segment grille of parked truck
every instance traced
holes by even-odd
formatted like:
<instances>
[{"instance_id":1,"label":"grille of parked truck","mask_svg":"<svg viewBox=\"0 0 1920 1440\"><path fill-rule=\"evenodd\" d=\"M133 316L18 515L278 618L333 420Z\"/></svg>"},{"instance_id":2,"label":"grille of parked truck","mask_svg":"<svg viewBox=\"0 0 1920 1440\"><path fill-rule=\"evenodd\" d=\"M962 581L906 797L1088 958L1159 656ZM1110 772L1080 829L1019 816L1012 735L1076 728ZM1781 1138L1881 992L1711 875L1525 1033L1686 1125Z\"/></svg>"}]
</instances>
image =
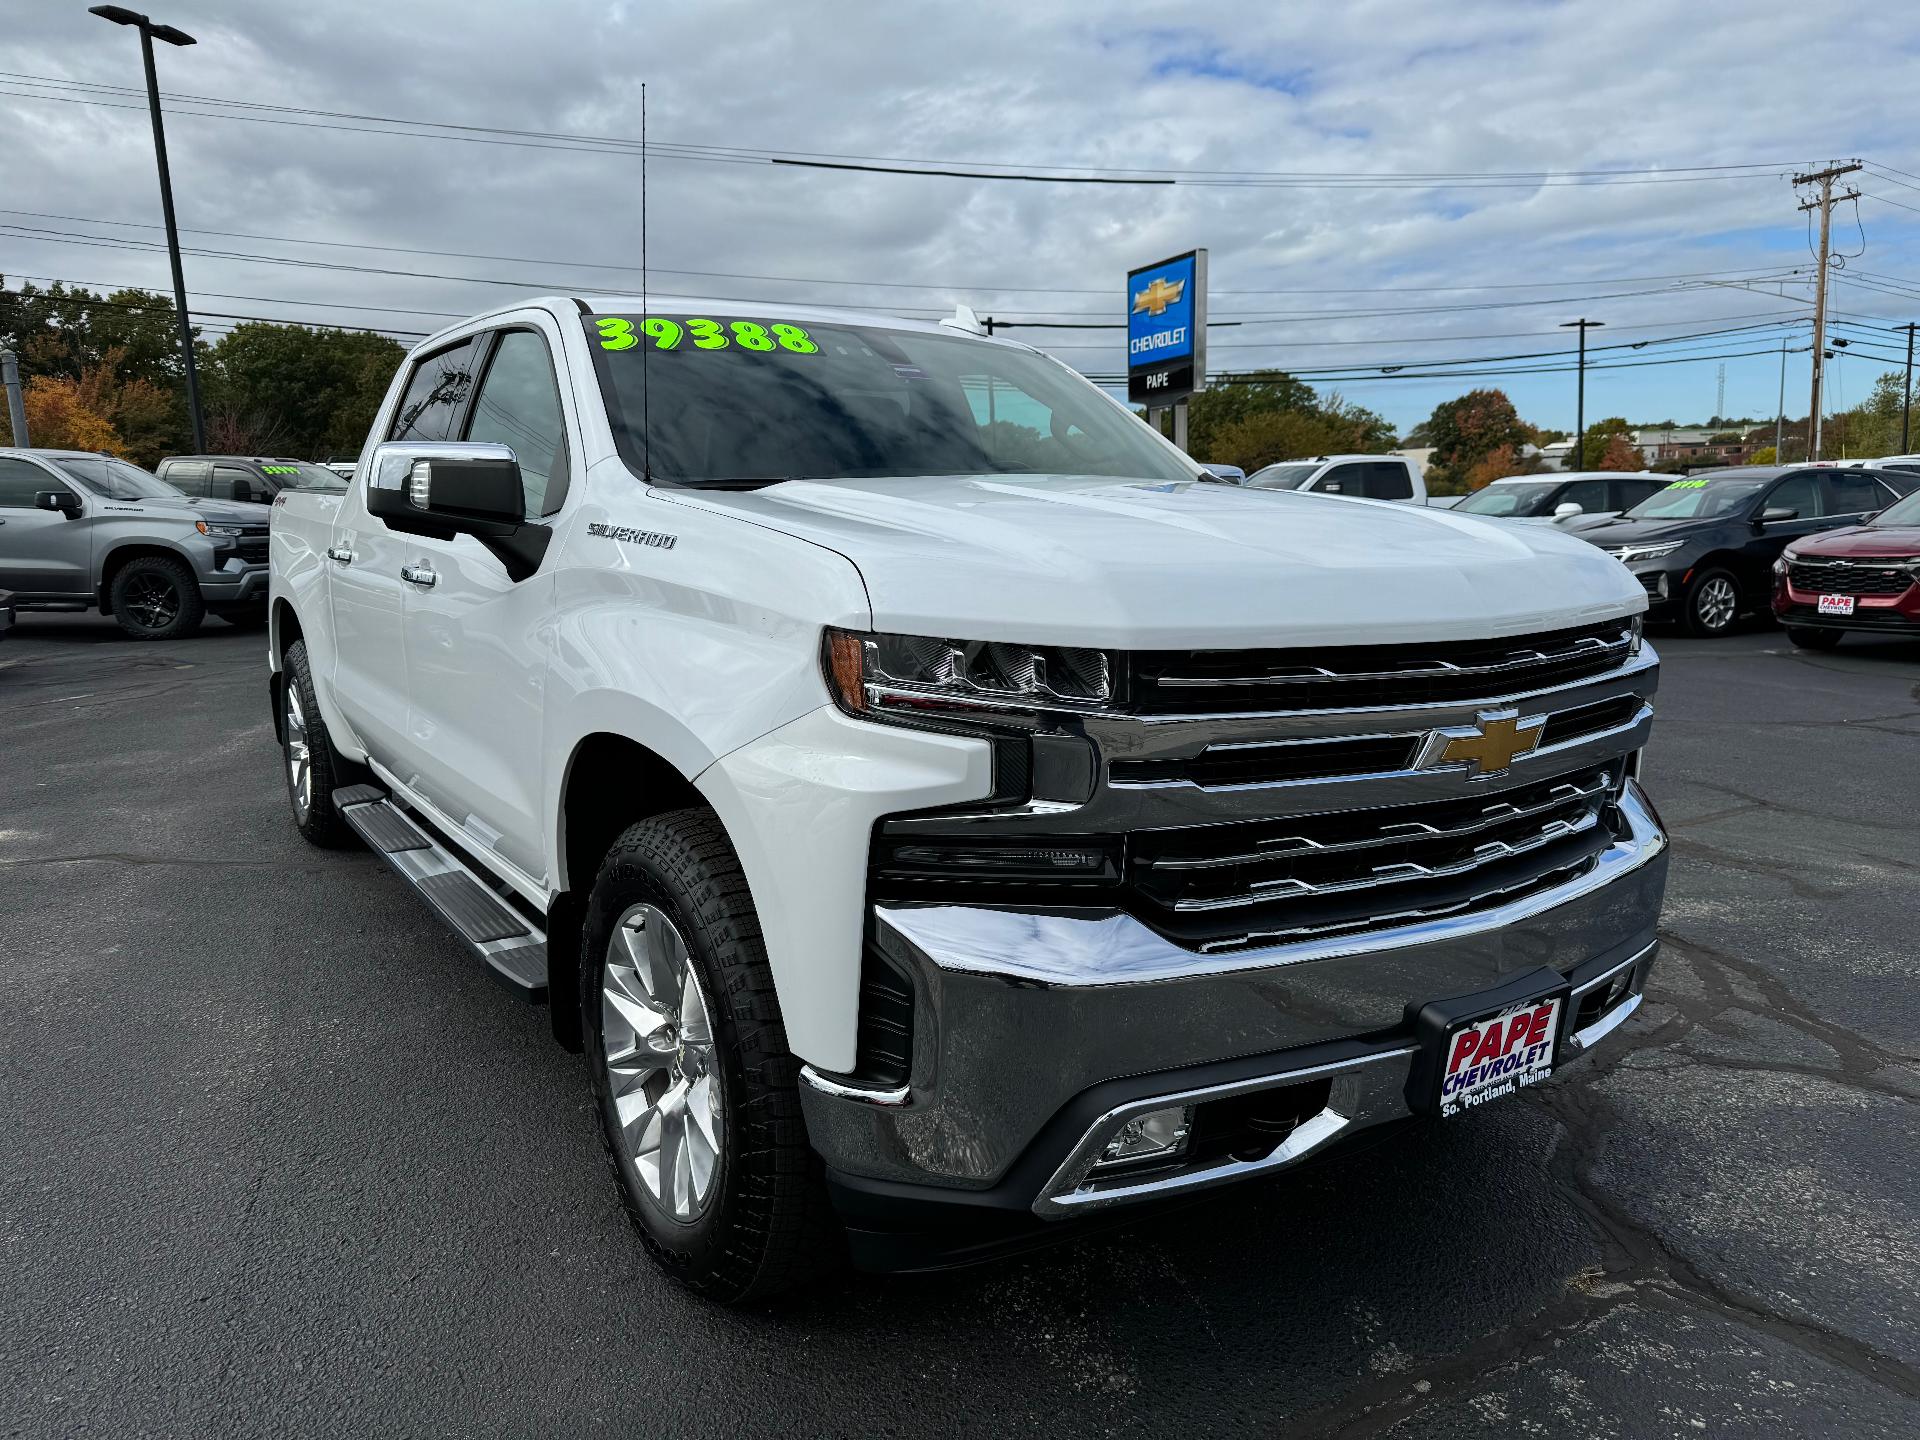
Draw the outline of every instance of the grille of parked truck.
<instances>
[{"instance_id":1,"label":"grille of parked truck","mask_svg":"<svg viewBox=\"0 0 1920 1440\"><path fill-rule=\"evenodd\" d=\"M884 1270L943 1266L1075 1231L1072 1221L1281 1171L1398 1122L1458 1123L1599 1045L1636 1009L1656 948L1668 842L1637 780L1659 668L1639 629L1646 591L1614 558L1551 527L1502 527L1415 506L1223 483L1051 357L965 327L787 307L564 297L521 303L467 321L418 346L394 380L350 487L278 495L272 545L272 699L295 823L317 844L369 844L514 992L549 1002L555 1037L584 1053L621 1191L648 1250L683 1283L727 1301L791 1287L845 1256Z\"/></svg>"}]
</instances>

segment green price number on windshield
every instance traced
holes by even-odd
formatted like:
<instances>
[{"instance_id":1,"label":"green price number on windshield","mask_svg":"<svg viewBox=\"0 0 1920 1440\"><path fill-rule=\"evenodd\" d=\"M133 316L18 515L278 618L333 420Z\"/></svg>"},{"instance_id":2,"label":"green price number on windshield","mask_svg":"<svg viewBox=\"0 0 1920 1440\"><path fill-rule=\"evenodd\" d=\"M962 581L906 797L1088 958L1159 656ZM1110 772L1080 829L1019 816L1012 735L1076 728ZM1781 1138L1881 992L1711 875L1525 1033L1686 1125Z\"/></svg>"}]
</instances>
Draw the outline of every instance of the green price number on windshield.
<instances>
[{"instance_id":1,"label":"green price number on windshield","mask_svg":"<svg viewBox=\"0 0 1920 1440\"><path fill-rule=\"evenodd\" d=\"M1672 489L1698 489L1705 488L1709 482L1703 480L1681 480L1673 483L1665 488Z\"/></svg>"},{"instance_id":2,"label":"green price number on windshield","mask_svg":"<svg viewBox=\"0 0 1920 1440\"><path fill-rule=\"evenodd\" d=\"M689 335L697 349L716 350L734 347L757 354L780 350L796 354L817 354L820 348L804 328L786 322L766 326L750 320L736 320L725 325L710 318L688 318L683 325L669 318L647 316L638 328L622 317L602 317L595 321L603 350L620 351L638 347L643 334L659 350L676 350Z\"/></svg>"}]
</instances>

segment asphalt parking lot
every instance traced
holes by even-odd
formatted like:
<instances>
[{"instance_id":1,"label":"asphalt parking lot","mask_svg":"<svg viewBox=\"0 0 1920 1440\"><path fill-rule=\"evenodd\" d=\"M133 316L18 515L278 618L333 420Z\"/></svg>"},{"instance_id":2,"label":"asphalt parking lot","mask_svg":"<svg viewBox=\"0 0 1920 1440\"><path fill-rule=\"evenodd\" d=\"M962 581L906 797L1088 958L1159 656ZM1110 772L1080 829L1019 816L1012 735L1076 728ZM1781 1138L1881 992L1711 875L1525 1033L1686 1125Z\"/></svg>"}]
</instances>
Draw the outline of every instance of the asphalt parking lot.
<instances>
[{"instance_id":1,"label":"asphalt parking lot","mask_svg":"<svg viewBox=\"0 0 1920 1440\"><path fill-rule=\"evenodd\" d=\"M371 855L309 850L289 825L265 699L263 637L212 623L189 641L142 646L95 617L29 616L0 648L0 977L4 977L4 1410L5 1434L1090 1434L1293 1430L1320 1435L1910 1436L1920 1432L1920 986L1920 646L1854 638L1832 655L1799 654L1773 629L1708 643L1656 636L1667 661L1647 782L1676 838L1663 953L1644 1008L1609 1051L1549 1085L1390 1147L1065 1249L955 1275L846 1282L767 1313L730 1314L685 1296L656 1275L627 1226L602 1160L582 1062L550 1043L545 1014L509 998Z\"/></svg>"}]
</instances>

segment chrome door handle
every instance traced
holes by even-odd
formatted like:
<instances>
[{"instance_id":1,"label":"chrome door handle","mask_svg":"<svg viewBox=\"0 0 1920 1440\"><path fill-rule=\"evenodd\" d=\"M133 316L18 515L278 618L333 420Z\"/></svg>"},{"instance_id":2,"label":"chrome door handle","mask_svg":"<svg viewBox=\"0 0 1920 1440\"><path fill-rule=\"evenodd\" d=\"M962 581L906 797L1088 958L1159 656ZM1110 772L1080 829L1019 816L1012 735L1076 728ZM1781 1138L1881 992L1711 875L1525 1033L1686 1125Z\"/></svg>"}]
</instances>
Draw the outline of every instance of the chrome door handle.
<instances>
[{"instance_id":1,"label":"chrome door handle","mask_svg":"<svg viewBox=\"0 0 1920 1440\"><path fill-rule=\"evenodd\" d=\"M407 582L425 588L430 588L437 582L437 575L430 567L423 565L403 565L400 571L401 578Z\"/></svg>"},{"instance_id":2,"label":"chrome door handle","mask_svg":"<svg viewBox=\"0 0 1920 1440\"><path fill-rule=\"evenodd\" d=\"M326 553L328 558L342 564L351 564L354 558L354 552L349 548L338 546L328 547Z\"/></svg>"}]
</instances>

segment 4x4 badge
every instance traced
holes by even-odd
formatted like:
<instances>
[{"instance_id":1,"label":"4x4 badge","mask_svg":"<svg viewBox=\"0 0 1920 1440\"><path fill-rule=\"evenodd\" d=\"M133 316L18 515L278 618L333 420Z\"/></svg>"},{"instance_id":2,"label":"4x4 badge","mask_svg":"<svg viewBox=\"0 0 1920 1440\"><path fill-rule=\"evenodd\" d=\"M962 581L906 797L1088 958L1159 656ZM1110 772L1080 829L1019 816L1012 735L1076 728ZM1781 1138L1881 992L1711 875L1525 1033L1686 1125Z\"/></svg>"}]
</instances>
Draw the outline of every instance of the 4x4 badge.
<instances>
[{"instance_id":1,"label":"4x4 badge","mask_svg":"<svg viewBox=\"0 0 1920 1440\"><path fill-rule=\"evenodd\" d=\"M1436 729L1428 735L1414 763L1415 770L1465 764L1470 779L1480 779L1505 773L1516 758L1532 752L1538 745L1546 715L1520 716L1516 710L1480 711L1474 725Z\"/></svg>"}]
</instances>

